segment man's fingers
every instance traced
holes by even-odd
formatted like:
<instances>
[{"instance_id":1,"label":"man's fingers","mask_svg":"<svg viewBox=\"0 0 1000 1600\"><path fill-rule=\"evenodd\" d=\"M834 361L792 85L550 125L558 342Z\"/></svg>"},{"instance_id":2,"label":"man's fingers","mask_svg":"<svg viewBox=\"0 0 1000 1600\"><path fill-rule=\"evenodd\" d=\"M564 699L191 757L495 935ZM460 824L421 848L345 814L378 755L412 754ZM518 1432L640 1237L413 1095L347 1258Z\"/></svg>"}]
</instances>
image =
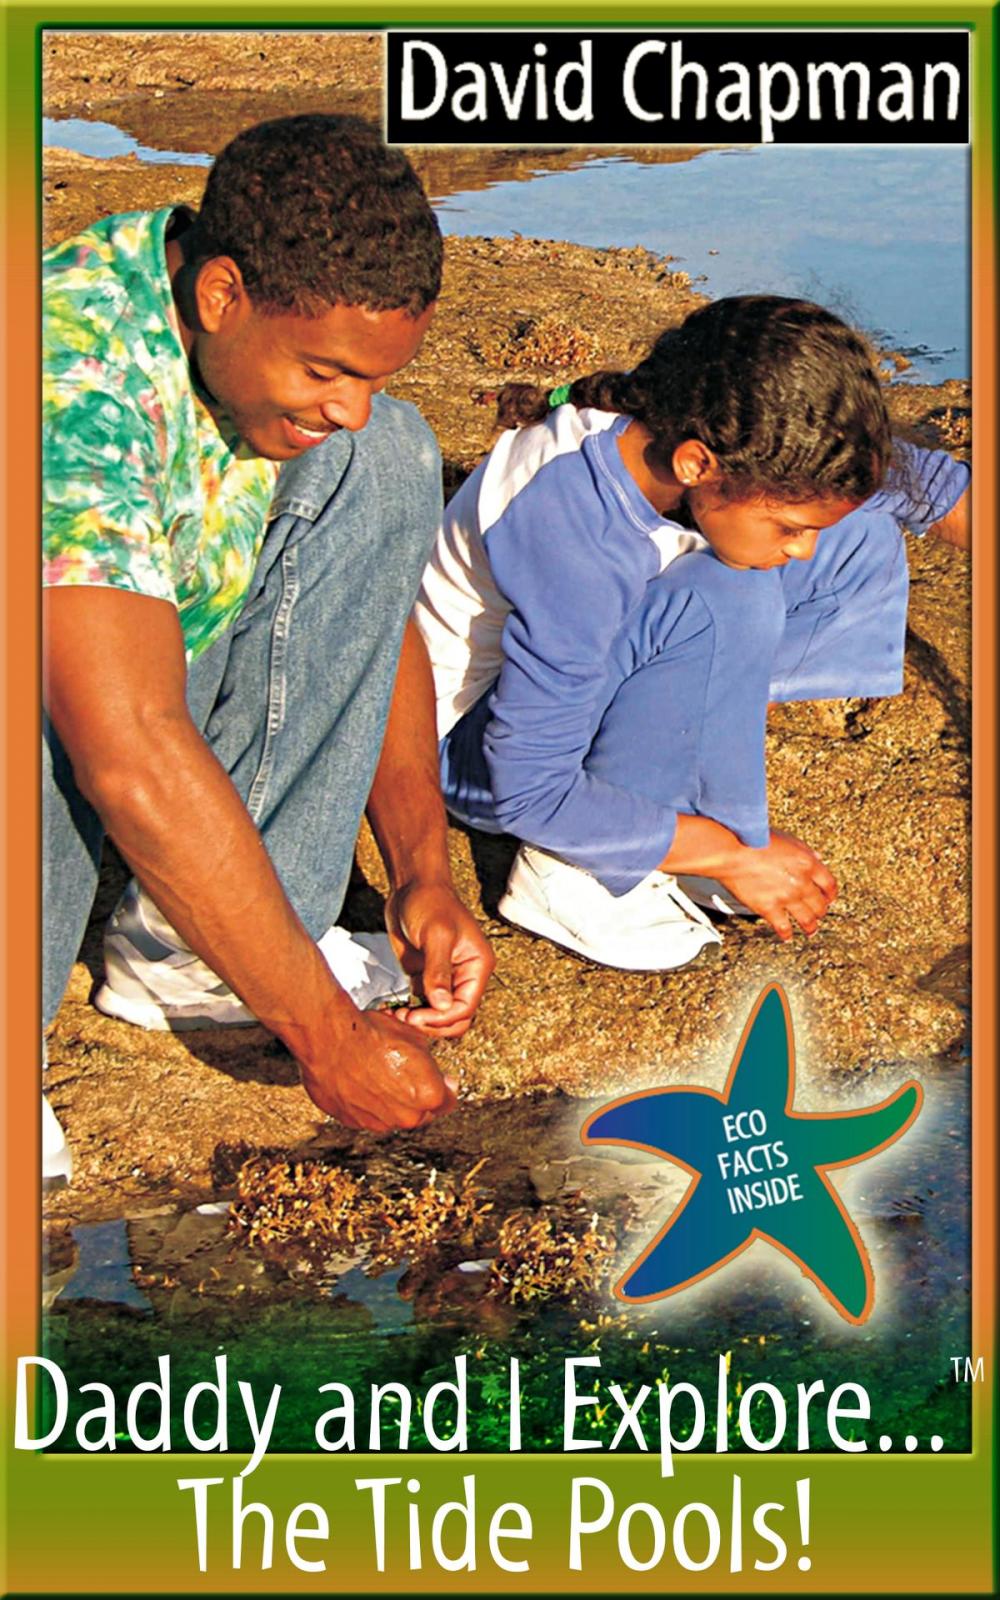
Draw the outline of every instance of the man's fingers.
<instances>
[{"instance_id":1,"label":"man's fingers","mask_svg":"<svg viewBox=\"0 0 1000 1600\"><path fill-rule=\"evenodd\" d=\"M398 1019L419 1032L436 1038L457 1037L467 1031L471 1021L471 1016L465 1007L455 1001L446 1011L438 1011L428 1007L411 1007L395 1013Z\"/></svg>"},{"instance_id":2,"label":"man's fingers","mask_svg":"<svg viewBox=\"0 0 1000 1600\"><path fill-rule=\"evenodd\" d=\"M434 1011L429 1008L411 1008L405 1015L406 1023L425 1036L435 1040L461 1038L469 1030L472 1021L471 1017L462 1015L450 1017Z\"/></svg>"},{"instance_id":3,"label":"man's fingers","mask_svg":"<svg viewBox=\"0 0 1000 1600\"><path fill-rule=\"evenodd\" d=\"M490 947L483 938L480 947L456 959L453 977L453 988L455 996L465 1006L470 1018L477 1008L496 965L496 958Z\"/></svg>"},{"instance_id":4,"label":"man's fingers","mask_svg":"<svg viewBox=\"0 0 1000 1600\"><path fill-rule=\"evenodd\" d=\"M455 1094L434 1069L433 1077L428 1073L407 1079L404 1098L399 1095L400 1084L392 1083L392 1093L381 1096L376 1078L369 1081L365 1104L352 1103L347 1109L347 1114L333 1112L349 1125L360 1126L374 1132L385 1133L397 1130L409 1131L422 1126L451 1109L455 1102Z\"/></svg>"},{"instance_id":5,"label":"man's fingers","mask_svg":"<svg viewBox=\"0 0 1000 1600\"><path fill-rule=\"evenodd\" d=\"M454 992L449 1004L438 1009L430 1007L413 1007L394 1013L398 1018L421 1030L439 1037L459 1037L468 1030L488 980L490 969L485 966L480 970L466 972L464 968L453 968Z\"/></svg>"},{"instance_id":6,"label":"man's fingers","mask_svg":"<svg viewBox=\"0 0 1000 1600\"><path fill-rule=\"evenodd\" d=\"M428 1038L421 1038L413 1027L387 1013L373 1011L359 1014L350 1034L350 1051L339 1051L329 1061L301 1065L304 1086L321 1109L349 1126L379 1133L416 1128L451 1110L456 1102L455 1084L444 1080L430 1052Z\"/></svg>"},{"instance_id":7,"label":"man's fingers","mask_svg":"<svg viewBox=\"0 0 1000 1600\"><path fill-rule=\"evenodd\" d=\"M410 888L404 895L389 898L386 916L388 930L406 971L418 980L414 984L437 1019L433 1027L420 1006L407 1010L403 1019L422 1030L451 1038L465 1028L457 1026L472 1018L496 962L491 947L475 921L451 890L437 889L431 891Z\"/></svg>"},{"instance_id":8,"label":"man's fingers","mask_svg":"<svg viewBox=\"0 0 1000 1600\"><path fill-rule=\"evenodd\" d=\"M448 1005L440 1007L408 1008L402 1019L419 1028L444 1037L456 1037L465 1032L475 1013L493 968L492 952L487 959L478 956L457 960L451 968L453 990Z\"/></svg>"},{"instance_id":9,"label":"man's fingers","mask_svg":"<svg viewBox=\"0 0 1000 1600\"><path fill-rule=\"evenodd\" d=\"M451 1007L453 1000L452 952L454 936L453 929L433 923L427 930L423 947L424 959L422 986L424 995L430 1006L437 1011L443 1011Z\"/></svg>"},{"instance_id":10,"label":"man's fingers","mask_svg":"<svg viewBox=\"0 0 1000 1600\"><path fill-rule=\"evenodd\" d=\"M424 1097L418 1096L418 1103L429 1118L444 1114L455 1106L457 1097L454 1090L438 1075L435 1085L426 1085Z\"/></svg>"},{"instance_id":11,"label":"man's fingers","mask_svg":"<svg viewBox=\"0 0 1000 1600\"><path fill-rule=\"evenodd\" d=\"M357 1083L358 1097L369 1110L396 1127L413 1127L426 1115L437 1115L450 1108L453 1098L434 1062L427 1045L391 1013L374 1012L366 1014L376 1034L375 1049L362 1082Z\"/></svg>"},{"instance_id":12,"label":"man's fingers","mask_svg":"<svg viewBox=\"0 0 1000 1600\"><path fill-rule=\"evenodd\" d=\"M812 880L823 894L828 904L836 898L839 892L839 887L834 876L821 860L817 859L812 875Z\"/></svg>"}]
</instances>

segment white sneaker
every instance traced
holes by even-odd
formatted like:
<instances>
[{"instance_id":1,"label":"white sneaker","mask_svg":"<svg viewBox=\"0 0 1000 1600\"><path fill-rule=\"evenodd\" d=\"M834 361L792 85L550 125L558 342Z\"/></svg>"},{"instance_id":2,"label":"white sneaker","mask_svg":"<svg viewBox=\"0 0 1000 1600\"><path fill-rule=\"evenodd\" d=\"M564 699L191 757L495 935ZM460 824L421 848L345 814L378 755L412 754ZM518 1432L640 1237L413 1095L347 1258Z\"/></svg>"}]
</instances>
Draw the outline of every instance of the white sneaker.
<instances>
[{"instance_id":1,"label":"white sneaker","mask_svg":"<svg viewBox=\"0 0 1000 1600\"><path fill-rule=\"evenodd\" d=\"M253 1014L228 987L184 942L134 878L128 885L107 926L104 939L105 981L95 995L94 1004L102 1013L153 1031L184 1031L212 1026L250 1026L257 1021ZM409 998L409 981L399 964L386 934L352 934L334 925L318 943L333 975L361 1009Z\"/></svg>"},{"instance_id":2,"label":"white sneaker","mask_svg":"<svg viewBox=\"0 0 1000 1600\"><path fill-rule=\"evenodd\" d=\"M70 1181L72 1176L72 1157L62 1128L43 1093L42 1100L42 1181L53 1182L60 1180Z\"/></svg>"},{"instance_id":3,"label":"white sneaker","mask_svg":"<svg viewBox=\"0 0 1000 1600\"><path fill-rule=\"evenodd\" d=\"M631 971L653 971L679 968L689 963L706 945L721 943L721 936L704 913L685 896L673 877L656 870L624 896L614 896L591 875L536 847L521 844L497 909L504 920L598 963Z\"/></svg>"},{"instance_id":4,"label":"white sneaker","mask_svg":"<svg viewBox=\"0 0 1000 1600\"><path fill-rule=\"evenodd\" d=\"M676 881L684 893L699 906L729 916L752 916L756 914L748 907L729 893L722 884L713 879L699 876L679 875Z\"/></svg>"}]
</instances>

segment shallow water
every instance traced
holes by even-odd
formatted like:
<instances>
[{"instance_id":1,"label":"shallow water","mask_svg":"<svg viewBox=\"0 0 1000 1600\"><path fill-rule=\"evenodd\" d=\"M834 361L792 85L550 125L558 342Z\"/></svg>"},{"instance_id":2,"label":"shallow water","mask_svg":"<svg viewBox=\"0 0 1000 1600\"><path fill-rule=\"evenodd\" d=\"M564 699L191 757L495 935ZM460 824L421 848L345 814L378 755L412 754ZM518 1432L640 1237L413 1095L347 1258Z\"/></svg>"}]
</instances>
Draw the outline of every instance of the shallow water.
<instances>
[{"instance_id":1,"label":"shallow water","mask_svg":"<svg viewBox=\"0 0 1000 1600\"><path fill-rule=\"evenodd\" d=\"M77 118L54 119L45 117L42 122L43 144L67 149L92 158L105 159L132 156L145 163L205 166L211 165L213 155L202 152L189 152L157 149L143 144L111 123Z\"/></svg>"},{"instance_id":2,"label":"shallow water","mask_svg":"<svg viewBox=\"0 0 1000 1600\"><path fill-rule=\"evenodd\" d=\"M565 170L548 170L544 153L525 180L523 151L509 153L510 178L504 177L504 152L482 151L483 173L463 179L469 187L437 191L432 171L427 179L444 233L537 236L596 246L641 246L669 256L711 295L764 291L806 295L832 307L913 362L905 377L930 382L970 374L968 150L958 148L769 146L701 152L689 160L662 162L592 154ZM43 140L92 156L136 155L142 161L206 165L212 158L207 152L155 149L110 124L74 119L44 119Z\"/></svg>"},{"instance_id":3,"label":"shallow water","mask_svg":"<svg viewBox=\"0 0 1000 1600\"><path fill-rule=\"evenodd\" d=\"M71 1278L59 1292L59 1298L64 1302L80 1299L118 1304L147 1312L152 1309L147 1295L136 1286L129 1244L127 1219L114 1219L109 1221L76 1228L73 1236L77 1251L76 1263Z\"/></svg>"},{"instance_id":4,"label":"shallow water","mask_svg":"<svg viewBox=\"0 0 1000 1600\"><path fill-rule=\"evenodd\" d=\"M765 291L804 295L828 305L914 360L908 376L931 382L969 375L968 151L948 148L769 147L704 152L691 162L662 166L621 159L595 159L576 172L542 173L529 184L496 184L487 191L452 194L438 200L442 226L449 233L539 235L599 246L639 244L672 258L712 296Z\"/></svg>"}]
</instances>

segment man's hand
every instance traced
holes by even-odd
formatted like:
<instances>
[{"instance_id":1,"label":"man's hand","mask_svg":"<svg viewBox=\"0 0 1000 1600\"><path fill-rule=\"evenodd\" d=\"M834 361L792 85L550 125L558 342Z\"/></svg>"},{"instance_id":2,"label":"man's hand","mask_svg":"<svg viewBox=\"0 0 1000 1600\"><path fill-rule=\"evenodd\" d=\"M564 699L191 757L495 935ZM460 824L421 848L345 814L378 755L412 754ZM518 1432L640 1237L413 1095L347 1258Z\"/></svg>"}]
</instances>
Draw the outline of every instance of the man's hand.
<instances>
[{"instance_id":1,"label":"man's hand","mask_svg":"<svg viewBox=\"0 0 1000 1600\"><path fill-rule=\"evenodd\" d=\"M417 882L393 891L386 902L386 925L397 955L415 990L426 1000L427 1006L396 1011L397 1018L438 1038L460 1037L468 1028L496 963L493 952L472 915L460 902L449 885Z\"/></svg>"},{"instance_id":2,"label":"man's hand","mask_svg":"<svg viewBox=\"0 0 1000 1600\"><path fill-rule=\"evenodd\" d=\"M836 880L822 861L806 844L790 835L772 830L768 846L756 850L741 845L731 863L715 873L720 882L747 907L765 919L782 940L791 939L793 921L808 935L814 934L838 892Z\"/></svg>"},{"instance_id":3,"label":"man's hand","mask_svg":"<svg viewBox=\"0 0 1000 1600\"><path fill-rule=\"evenodd\" d=\"M303 1085L318 1107L347 1126L383 1133L396 1129L415 1129L453 1108L456 1099L454 1080L441 1077L424 1041L406 1023L398 1020L391 1012L355 1012L324 1060L300 1058Z\"/></svg>"}]
</instances>

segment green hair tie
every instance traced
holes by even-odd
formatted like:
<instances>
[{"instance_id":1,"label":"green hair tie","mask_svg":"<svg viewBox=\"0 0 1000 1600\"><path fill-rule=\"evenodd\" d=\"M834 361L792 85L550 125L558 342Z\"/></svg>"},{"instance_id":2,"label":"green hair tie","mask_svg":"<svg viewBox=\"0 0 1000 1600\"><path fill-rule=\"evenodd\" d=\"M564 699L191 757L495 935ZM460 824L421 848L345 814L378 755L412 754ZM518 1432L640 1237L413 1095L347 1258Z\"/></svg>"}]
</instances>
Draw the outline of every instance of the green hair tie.
<instances>
[{"instance_id":1,"label":"green hair tie","mask_svg":"<svg viewBox=\"0 0 1000 1600\"><path fill-rule=\"evenodd\" d=\"M572 383L565 383L550 391L548 398L548 406L553 409L565 403L569 400Z\"/></svg>"}]
</instances>

